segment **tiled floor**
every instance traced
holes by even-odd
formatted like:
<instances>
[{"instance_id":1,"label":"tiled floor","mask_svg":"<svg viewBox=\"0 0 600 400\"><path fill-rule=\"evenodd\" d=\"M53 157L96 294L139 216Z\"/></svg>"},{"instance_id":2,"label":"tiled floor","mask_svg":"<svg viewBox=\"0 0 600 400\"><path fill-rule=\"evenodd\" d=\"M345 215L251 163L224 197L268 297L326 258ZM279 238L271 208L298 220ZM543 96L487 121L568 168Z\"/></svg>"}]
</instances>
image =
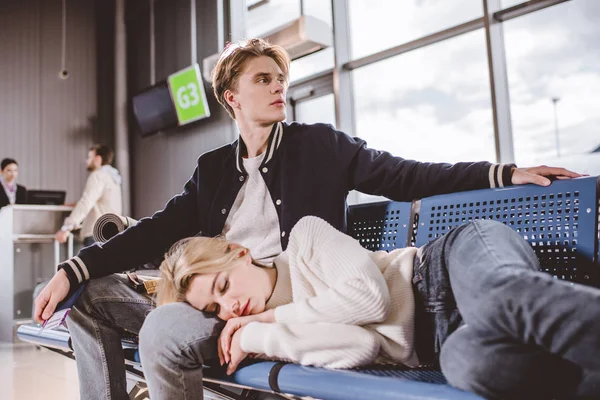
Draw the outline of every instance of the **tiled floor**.
<instances>
[{"instance_id":1,"label":"tiled floor","mask_svg":"<svg viewBox=\"0 0 600 400\"><path fill-rule=\"evenodd\" d=\"M0 400L28 400L32 399L49 400L67 400L79 398L76 366L75 361L45 349L39 349L32 345L24 343L0 343Z\"/></svg>"},{"instance_id":2,"label":"tiled floor","mask_svg":"<svg viewBox=\"0 0 600 400\"><path fill-rule=\"evenodd\" d=\"M39 348L27 343L17 343L13 344L0 342L0 400L79 400L77 373L75 361L71 359L43 348ZM222 400L226 398L204 391L204 400ZM275 398L265 394L264 399Z\"/></svg>"}]
</instances>

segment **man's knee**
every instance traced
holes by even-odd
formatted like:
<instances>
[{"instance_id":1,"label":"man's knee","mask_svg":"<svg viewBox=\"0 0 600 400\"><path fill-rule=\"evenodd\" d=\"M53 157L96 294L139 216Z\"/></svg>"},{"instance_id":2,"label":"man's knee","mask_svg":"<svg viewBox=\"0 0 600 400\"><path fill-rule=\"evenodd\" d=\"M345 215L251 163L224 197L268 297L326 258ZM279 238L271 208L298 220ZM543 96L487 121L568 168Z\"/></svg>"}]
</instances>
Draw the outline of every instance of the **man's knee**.
<instances>
[{"instance_id":1,"label":"man's knee","mask_svg":"<svg viewBox=\"0 0 600 400\"><path fill-rule=\"evenodd\" d=\"M497 238L499 240L507 240L516 241L522 244L526 243L524 239L519 234L509 227L503 223L498 221L492 220L479 219L471 222L471 223L479 233L489 237Z\"/></svg>"}]
</instances>

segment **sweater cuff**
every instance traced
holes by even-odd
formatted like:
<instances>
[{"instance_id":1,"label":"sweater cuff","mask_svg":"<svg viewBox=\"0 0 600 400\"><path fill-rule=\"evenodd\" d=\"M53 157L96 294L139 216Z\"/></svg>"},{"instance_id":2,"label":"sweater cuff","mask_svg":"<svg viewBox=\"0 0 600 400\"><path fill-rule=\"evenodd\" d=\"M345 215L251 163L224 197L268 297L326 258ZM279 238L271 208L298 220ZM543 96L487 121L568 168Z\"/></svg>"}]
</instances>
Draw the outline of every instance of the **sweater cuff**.
<instances>
[{"instance_id":1,"label":"sweater cuff","mask_svg":"<svg viewBox=\"0 0 600 400\"><path fill-rule=\"evenodd\" d=\"M71 288L81 283L90 279L89 273L87 267L79 257L76 256L58 265L58 269L63 269L67 275Z\"/></svg>"},{"instance_id":2,"label":"sweater cuff","mask_svg":"<svg viewBox=\"0 0 600 400\"><path fill-rule=\"evenodd\" d=\"M297 304L290 303L285 305L281 306L275 308L274 313L275 321L278 323L296 323L301 322L298 315L297 310Z\"/></svg>"},{"instance_id":3,"label":"sweater cuff","mask_svg":"<svg viewBox=\"0 0 600 400\"><path fill-rule=\"evenodd\" d=\"M263 341L266 340L267 332L266 332L268 324L257 322L249 322L243 329L241 337L240 345L242 349L245 353L264 354L265 350L263 345Z\"/></svg>"},{"instance_id":4,"label":"sweater cuff","mask_svg":"<svg viewBox=\"0 0 600 400\"><path fill-rule=\"evenodd\" d=\"M514 171L513 168L516 168L516 165L511 163L512 164L491 164L488 172L488 176L490 188L502 188L508 186L512 186L512 175Z\"/></svg>"}]
</instances>

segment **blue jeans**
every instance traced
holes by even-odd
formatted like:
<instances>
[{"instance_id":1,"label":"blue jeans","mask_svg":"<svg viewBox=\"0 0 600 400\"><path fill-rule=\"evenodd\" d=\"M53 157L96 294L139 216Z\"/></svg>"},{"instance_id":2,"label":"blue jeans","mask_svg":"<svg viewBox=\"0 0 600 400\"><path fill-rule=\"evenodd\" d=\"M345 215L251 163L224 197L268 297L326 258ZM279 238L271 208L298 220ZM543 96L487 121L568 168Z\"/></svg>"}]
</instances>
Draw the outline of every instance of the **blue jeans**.
<instances>
[{"instance_id":1,"label":"blue jeans","mask_svg":"<svg viewBox=\"0 0 600 400\"><path fill-rule=\"evenodd\" d=\"M435 359L439 354L442 371L451 385L494 399L600 398L600 290L557 280L547 274L540 272L537 258L530 245L511 229L498 222L488 221L477 221L455 229L424 247L415 263L415 296L419 302L416 314L416 347L420 358L424 355Z\"/></svg>"}]
</instances>

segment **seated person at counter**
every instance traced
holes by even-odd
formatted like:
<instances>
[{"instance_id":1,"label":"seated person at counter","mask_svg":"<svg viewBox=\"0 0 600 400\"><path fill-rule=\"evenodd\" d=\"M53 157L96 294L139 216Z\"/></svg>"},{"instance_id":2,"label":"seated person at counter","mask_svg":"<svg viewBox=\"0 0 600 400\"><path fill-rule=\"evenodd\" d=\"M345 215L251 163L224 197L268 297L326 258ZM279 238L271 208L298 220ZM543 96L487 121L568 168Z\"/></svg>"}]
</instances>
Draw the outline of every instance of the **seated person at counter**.
<instances>
[{"instance_id":1,"label":"seated person at counter","mask_svg":"<svg viewBox=\"0 0 600 400\"><path fill-rule=\"evenodd\" d=\"M443 373L452 385L492 399L600 398L600 289L557 280L542 271L532 247L510 228L496 221L481 220L458 227L419 249L411 247L394 250L371 252L320 218L304 216L292 230L287 249L275 259L271 269L252 259L249 249L220 238L193 237L180 241L163 261L157 301L160 309L163 304L182 302L227 321L218 344L221 364L228 363L229 375L250 354L328 368L352 368L367 365L377 360L402 364L412 368L438 359L423 358L441 346L440 360ZM420 324L419 309L435 304L454 304L455 321L447 331L437 324ZM156 347L141 347L141 365L170 364L158 347L173 347L179 343L154 342ZM180 369L181 382L185 382L188 370Z\"/></svg>"},{"instance_id":2,"label":"seated person at counter","mask_svg":"<svg viewBox=\"0 0 600 400\"><path fill-rule=\"evenodd\" d=\"M18 176L18 164L16 160L11 158L6 158L1 161L0 168L1 166L0 183L3 190L0 190L0 208L8 205L17 204L25 204L27 199L27 191L25 187L16 183L16 180Z\"/></svg>"}]
</instances>

